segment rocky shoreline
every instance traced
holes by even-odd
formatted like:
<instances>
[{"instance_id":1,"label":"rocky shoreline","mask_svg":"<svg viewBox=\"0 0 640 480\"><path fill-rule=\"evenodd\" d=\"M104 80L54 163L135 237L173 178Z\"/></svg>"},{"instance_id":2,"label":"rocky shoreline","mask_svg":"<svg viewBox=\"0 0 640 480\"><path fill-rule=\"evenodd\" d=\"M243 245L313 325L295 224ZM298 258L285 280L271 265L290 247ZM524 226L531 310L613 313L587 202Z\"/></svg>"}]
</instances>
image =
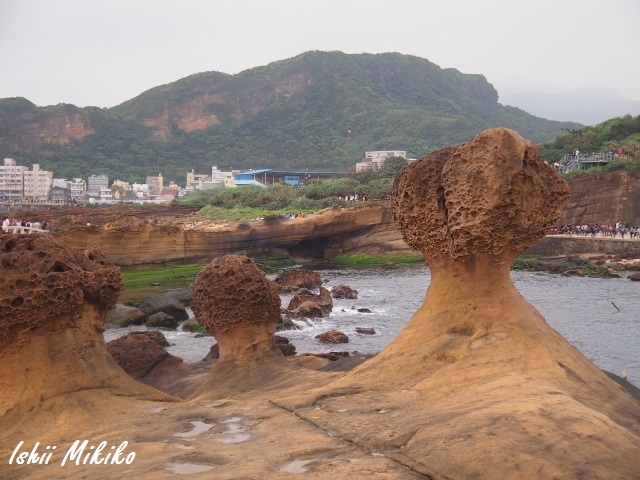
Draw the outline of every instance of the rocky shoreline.
<instances>
[{"instance_id":1,"label":"rocky shoreline","mask_svg":"<svg viewBox=\"0 0 640 480\"><path fill-rule=\"evenodd\" d=\"M141 247L154 245L148 223L125 218L82 235L0 235L0 291L0 446L3 477L28 479L132 477L143 479L173 478L176 473L205 473L221 480L244 478L279 479L302 473L307 479L350 478L438 479L497 478L508 480L565 478L635 480L640 470L640 402L620 380L604 373L546 323L542 315L517 292L509 268L520 255L539 242L560 215L569 191L565 181L538 157L535 145L508 129L491 129L463 144L432 153L409 165L396 180L391 205L405 245L422 253L432 275L424 300L396 338L376 355L346 370L322 371L318 357L286 357L276 345L275 333L282 314L278 291L250 257L201 241L192 251L187 243L172 250L196 259L210 246L212 259L194 281L192 303L195 314L219 344L219 359L210 365L179 368L167 357L154 388L137 381L119 366L102 338L106 317L122 289L121 269L109 259L123 252L103 253L92 245L100 239L123 248L130 242L135 261L169 255L166 238L144 258ZM340 225L340 219L360 226L363 235L371 231L372 219L383 214L379 206L322 214L298 226L299 240L290 249L300 255L326 249L331 236L355 232ZM256 223L225 234L254 253L268 229ZM162 230L171 241L194 239L178 226ZM143 353L160 339L138 334L133 340ZM147 369L142 352L131 366L138 376ZM290 311L300 310L313 294L304 293ZM295 236L274 237L278 249ZM325 292L316 308L323 314L327 304ZM187 392L184 399L160 389Z\"/></svg>"}]
</instances>

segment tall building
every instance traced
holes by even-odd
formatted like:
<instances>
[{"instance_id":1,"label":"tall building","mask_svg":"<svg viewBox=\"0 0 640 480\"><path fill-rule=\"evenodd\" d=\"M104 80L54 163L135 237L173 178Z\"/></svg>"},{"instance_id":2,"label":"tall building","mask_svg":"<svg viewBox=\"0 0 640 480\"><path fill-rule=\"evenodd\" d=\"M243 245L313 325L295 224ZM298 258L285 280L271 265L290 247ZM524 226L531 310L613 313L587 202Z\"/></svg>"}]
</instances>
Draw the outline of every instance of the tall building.
<instances>
[{"instance_id":1,"label":"tall building","mask_svg":"<svg viewBox=\"0 0 640 480\"><path fill-rule=\"evenodd\" d=\"M31 171L26 169L23 173L24 181L24 198L28 200L45 201L49 199L51 189L53 180L53 172L41 170L39 164L34 164Z\"/></svg>"},{"instance_id":2,"label":"tall building","mask_svg":"<svg viewBox=\"0 0 640 480\"><path fill-rule=\"evenodd\" d=\"M87 187L87 194L94 196L99 196L100 188L104 187L108 188L108 176L103 174L99 175L92 175L88 178Z\"/></svg>"},{"instance_id":3,"label":"tall building","mask_svg":"<svg viewBox=\"0 0 640 480\"><path fill-rule=\"evenodd\" d=\"M3 166L0 166L0 192L2 192L5 201L18 201L23 198L24 190L24 171L28 168L26 167L17 165L15 160L11 158L5 158Z\"/></svg>"},{"instance_id":4,"label":"tall building","mask_svg":"<svg viewBox=\"0 0 640 480\"><path fill-rule=\"evenodd\" d=\"M4 200L19 201L25 199L37 201L45 201L49 199L50 192L53 180L53 172L42 170L39 164L34 164L31 170L24 166L17 165L16 160L9 158L5 158L2 166L0 166L0 192L2 192Z\"/></svg>"},{"instance_id":5,"label":"tall building","mask_svg":"<svg viewBox=\"0 0 640 480\"><path fill-rule=\"evenodd\" d=\"M87 186L85 181L81 178L74 178L69 184L71 200L78 202L84 201L84 198L87 191Z\"/></svg>"}]
</instances>

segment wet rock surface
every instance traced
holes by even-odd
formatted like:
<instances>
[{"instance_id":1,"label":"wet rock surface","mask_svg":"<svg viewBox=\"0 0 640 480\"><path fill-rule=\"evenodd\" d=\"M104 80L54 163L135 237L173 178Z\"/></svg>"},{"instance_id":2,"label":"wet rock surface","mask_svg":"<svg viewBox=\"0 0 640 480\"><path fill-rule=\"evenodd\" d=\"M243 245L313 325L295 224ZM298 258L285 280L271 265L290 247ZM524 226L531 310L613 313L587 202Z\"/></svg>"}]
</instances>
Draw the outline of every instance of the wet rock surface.
<instances>
[{"instance_id":1,"label":"wet rock surface","mask_svg":"<svg viewBox=\"0 0 640 480\"><path fill-rule=\"evenodd\" d=\"M306 288L311 290L320 288L322 285L322 280L320 274L316 272L302 268L293 268L295 269L290 269L276 277L275 282L279 285L286 287Z\"/></svg>"},{"instance_id":2,"label":"wet rock surface","mask_svg":"<svg viewBox=\"0 0 640 480\"><path fill-rule=\"evenodd\" d=\"M106 319L106 323L119 327L125 327L131 325L142 325L144 322L147 315L141 310L135 307L120 304L116 304L107 314Z\"/></svg>"},{"instance_id":3,"label":"wet rock surface","mask_svg":"<svg viewBox=\"0 0 640 480\"><path fill-rule=\"evenodd\" d=\"M347 285L341 285L343 284L332 287L331 292L331 296L335 299L358 299L358 292Z\"/></svg>"},{"instance_id":4,"label":"wet rock surface","mask_svg":"<svg viewBox=\"0 0 640 480\"><path fill-rule=\"evenodd\" d=\"M335 344L340 343L348 343L349 340L347 335L342 332L338 330L331 330L319 334L315 337L319 342L324 343L331 343Z\"/></svg>"},{"instance_id":5,"label":"wet rock surface","mask_svg":"<svg viewBox=\"0 0 640 480\"><path fill-rule=\"evenodd\" d=\"M171 317L178 322L188 320L189 316L184 305L178 300L173 293L168 293L164 294L156 294L143 298L137 307L144 312L148 317L161 312Z\"/></svg>"},{"instance_id":6,"label":"wet rock surface","mask_svg":"<svg viewBox=\"0 0 640 480\"><path fill-rule=\"evenodd\" d=\"M287 309L288 310L295 315L304 316L321 316L325 317L329 315L333 308L333 301L330 293L325 287L320 287L318 295L311 292L305 293L298 293L291 299ZM317 307L321 313L321 315L316 314L313 306ZM311 312L307 315L303 312Z\"/></svg>"}]
</instances>

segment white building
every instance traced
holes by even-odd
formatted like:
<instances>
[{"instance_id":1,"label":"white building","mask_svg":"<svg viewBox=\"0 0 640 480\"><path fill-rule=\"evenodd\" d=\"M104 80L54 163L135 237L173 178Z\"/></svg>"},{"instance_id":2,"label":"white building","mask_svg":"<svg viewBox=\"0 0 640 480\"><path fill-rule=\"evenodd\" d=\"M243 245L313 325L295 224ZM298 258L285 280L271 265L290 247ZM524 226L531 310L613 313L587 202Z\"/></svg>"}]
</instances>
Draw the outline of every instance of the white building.
<instances>
[{"instance_id":1,"label":"white building","mask_svg":"<svg viewBox=\"0 0 640 480\"><path fill-rule=\"evenodd\" d=\"M16 160L9 158L5 158L2 166L0 166L0 191L5 200L19 201L25 199L41 201L48 200L52 185L53 177L53 172L42 170L39 164L34 164L31 170L24 166L17 165Z\"/></svg>"},{"instance_id":2,"label":"white building","mask_svg":"<svg viewBox=\"0 0 640 480\"><path fill-rule=\"evenodd\" d=\"M113 199L112 190L106 187L100 187L99 194L99 202L102 203L110 203Z\"/></svg>"},{"instance_id":3,"label":"white building","mask_svg":"<svg viewBox=\"0 0 640 480\"><path fill-rule=\"evenodd\" d=\"M370 167L375 166L379 167L389 158L393 157L397 157L406 158L406 151L369 151L365 153L365 157L360 162L356 163L356 173Z\"/></svg>"},{"instance_id":4,"label":"white building","mask_svg":"<svg viewBox=\"0 0 640 480\"><path fill-rule=\"evenodd\" d=\"M71 199L80 202L84 200L85 195L87 191L87 186L85 181L81 178L75 178L69 182L70 193Z\"/></svg>"},{"instance_id":5,"label":"white building","mask_svg":"<svg viewBox=\"0 0 640 480\"><path fill-rule=\"evenodd\" d=\"M13 201L18 201L23 198L24 188L24 171L27 170L27 167L17 165L15 160L10 158L5 158L3 166L0 166L0 191L3 194L4 200Z\"/></svg>"},{"instance_id":6,"label":"white building","mask_svg":"<svg viewBox=\"0 0 640 480\"><path fill-rule=\"evenodd\" d=\"M72 183L68 180L64 178L53 178L52 185L52 187L57 187L67 189L71 189L70 184Z\"/></svg>"},{"instance_id":7,"label":"white building","mask_svg":"<svg viewBox=\"0 0 640 480\"><path fill-rule=\"evenodd\" d=\"M150 197L150 192L149 185L145 184L144 184L135 183L131 185L131 188L136 195L138 199L143 200L148 200Z\"/></svg>"},{"instance_id":8,"label":"white building","mask_svg":"<svg viewBox=\"0 0 640 480\"><path fill-rule=\"evenodd\" d=\"M24 198L26 199L40 201L45 201L49 199L50 191L52 186L53 176L53 172L40 169L40 164L33 164L32 170L25 170L23 174L24 182Z\"/></svg>"}]
</instances>

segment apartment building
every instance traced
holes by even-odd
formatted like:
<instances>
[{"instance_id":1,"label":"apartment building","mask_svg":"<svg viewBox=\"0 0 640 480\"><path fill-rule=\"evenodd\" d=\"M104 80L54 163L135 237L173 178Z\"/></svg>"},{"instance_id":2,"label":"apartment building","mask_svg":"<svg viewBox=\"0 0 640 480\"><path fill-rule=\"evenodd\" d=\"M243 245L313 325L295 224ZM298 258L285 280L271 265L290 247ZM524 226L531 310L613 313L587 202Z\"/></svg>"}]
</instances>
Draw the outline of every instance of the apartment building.
<instances>
[{"instance_id":1,"label":"apartment building","mask_svg":"<svg viewBox=\"0 0 640 480\"><path fill-rule=\"evenodd\" d=\"M360 162L356 163L356 172L358 172L371 167L375 165L379 167L383 164L386 159L393 157L397 157L406 158L406 151L369 151L365 152L365 156Z\"/></svg>"},{"instance_id":2,"label":"apartment building","mask_svg":"<svg viewBox=\"0 0 640 480\"><path fill-rule=\"evenodd\" d=\"M164 187L164 181L161 173L157 176L146 176L146 183L149 187L150 193L153 195L159 195L162 191Z\"/></svg>"},{"instance_id":3,"label":"apartment building","mask_svg":"<svg viewBox=\"0 0 640 480\"><path fill-rule=\"evenodd\" d=\"M23 174L24 188L24 192L23 196L25 200L44 201L49 199L51 189L53 180L53 172L42 170L39 164L34 164L31 170L24 170Z\"/></svg>"},{"instance_id":4,"label":"apartment building","mask_svg":"<svg viewBox=\"0 0 640 480\"><path fill-rule=\"evenodd\" d=\"M88 178L87 187L87 192L89 195L98 197L100 192L101 187L109 188L108 181L108 176L103 174L99 175L92 175Z\"/></svg>"},{"instance_id":5,"label":"apartment building","mask_svg":"<svg viewBox=\"0 0 640 480\"><path fill-rule=\"evenodd\" d=\"M24 199L39 201L47 201L49 197L53 181L53 172L42 170L39 164L34 164L31 170L24 166L18 165L14 159L9 158L5 158L2 166L0 166L0 190L5 201L20 201Z\"/></svg>"},{"instance_id":6,"label":"apartment building","mask_svg":"<svg viewBox=\"0 0 640 480\"><path fill-rule=\"evenodd\" d=\"M17 165L16 160L9 158L5 158L4 161L3 166L0 166L0 191L3 193L4 201L17 201L22 199L24 192L24 171L28 168L26 167Z\"/></svg>"}]
</instances>

